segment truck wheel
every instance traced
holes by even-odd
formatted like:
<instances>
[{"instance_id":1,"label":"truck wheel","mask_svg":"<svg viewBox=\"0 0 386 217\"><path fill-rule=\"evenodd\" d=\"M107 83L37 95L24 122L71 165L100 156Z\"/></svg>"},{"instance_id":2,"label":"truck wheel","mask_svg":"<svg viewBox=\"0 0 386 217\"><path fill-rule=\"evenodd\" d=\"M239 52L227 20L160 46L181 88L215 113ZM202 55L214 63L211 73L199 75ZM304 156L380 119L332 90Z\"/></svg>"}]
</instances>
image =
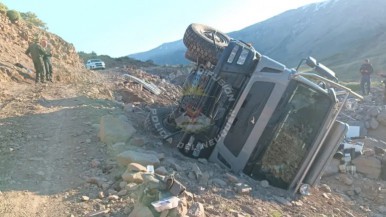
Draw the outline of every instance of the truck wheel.
<instances>
[{"instance_id":1,"label":"truck wheel","mask_svg":"<svg viewBox=\"0 0 386 217\"><path fill-rule=\"evenodd\" d=\"M147 131L160 137L173 145L177 145L179 141L181 136L183 136L178 134L179 129L175 126L175 124L172 120L168 120L169 115L172 113L173 109L174 108L168 107L164 108L162 108L152 109L147 116L144 122L144 129Z\"/></svg>"},{"instance_id":2,"label":"truck wheel","mask_svg":"<svg viewBox=\"0 0 386 217\"><path fill-rule=\"evenodd\" d=\"M205 60L197 56L189 50L188 49L185 53L185 58L195 63L200 64L204 64L208 61L206 60Z\"/></svg>"},{"instance_id":3,"label":"truck wheel","mask_svg":"<svg viewBox=\"0 0 386 217\"><path fill-rule=\"evenodd\" d=\"M208 26L200 24L192 23L194 24L189 25L185 32L183 39L184 44L188 49L192 56L196 57L199 59L207 60L213 64L216 64L218 60L218 55L223 51L230 41L230 37L218 30Z\"/></svg>"}]
</instances>

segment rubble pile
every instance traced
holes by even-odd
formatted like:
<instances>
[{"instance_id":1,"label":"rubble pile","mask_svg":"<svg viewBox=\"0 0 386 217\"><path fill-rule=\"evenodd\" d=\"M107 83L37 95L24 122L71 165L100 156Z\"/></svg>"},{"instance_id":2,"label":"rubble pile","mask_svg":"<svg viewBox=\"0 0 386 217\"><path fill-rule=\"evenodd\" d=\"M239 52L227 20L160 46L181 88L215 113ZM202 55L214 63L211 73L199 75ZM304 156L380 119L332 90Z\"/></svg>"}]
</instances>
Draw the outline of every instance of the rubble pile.
<instances>
[{"instance_id":1,"label":"rubble pile","mask_svg":"<svg viewBox=\"0 0 386 217\"><path fill-rule=\"evenodd\" d=\"M356 101L349 101L345 109L338 118L339 119L349 124L349 128L357 128L357 131L352 136L345 139L339 148L337 153L331 161L322 178L320 189L324 189L327 187L331 190L345 197L347 201L353 202L362 210L373 216L384 216L386 213L386 206L385 202L386 194L386 144L385 140L386 124L386 106L383 105L383 88L374 88L369 95L364 97L364 100L360 102Z\"/></svg>"},{"instance_id":2,"label":"rubble pile","mask_svg":"<svg viewBox=\"0 0 386 217\"><path fill-rule=\"evenodd\" d=\"M170 83L168 78L161 78L161 76L151 74L144 70L136 68L125 68L109 73L114 73L114 79L116 82L118 90L116 100L125 104L133 104L133 106L141 105L146 106L146 105L157 106L163 106L176 104L180 98L182 93L182 89L181 86L172 84ZM160 94L155 94L148 90L144 86L144 85L135 81L125 78L124 74L128 74L142 81L153 85L160 90Z\"/></svg>"}]
</instances>

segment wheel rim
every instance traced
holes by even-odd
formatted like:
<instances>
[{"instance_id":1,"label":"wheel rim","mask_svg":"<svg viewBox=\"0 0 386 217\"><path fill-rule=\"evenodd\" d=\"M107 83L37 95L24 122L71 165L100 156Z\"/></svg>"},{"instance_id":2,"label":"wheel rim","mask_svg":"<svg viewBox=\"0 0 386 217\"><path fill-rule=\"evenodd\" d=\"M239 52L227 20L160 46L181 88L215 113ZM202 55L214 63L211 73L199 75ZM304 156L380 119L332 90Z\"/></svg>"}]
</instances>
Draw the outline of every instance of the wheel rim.
<instances>
[{"instance_id":1,"label":"wheel rim","mask_svg":"<svg viewBox=\"0 0 386 217\"><path fill-rule=\"evenodd\" d=\"M214 40L216 43L227 44L228 42L228 38L226 37L222 34L216 31L212 31L208 30L210 31L203 31L202 34L206 37L212 41L214 38Z\"/></svg>"}]
</instances>

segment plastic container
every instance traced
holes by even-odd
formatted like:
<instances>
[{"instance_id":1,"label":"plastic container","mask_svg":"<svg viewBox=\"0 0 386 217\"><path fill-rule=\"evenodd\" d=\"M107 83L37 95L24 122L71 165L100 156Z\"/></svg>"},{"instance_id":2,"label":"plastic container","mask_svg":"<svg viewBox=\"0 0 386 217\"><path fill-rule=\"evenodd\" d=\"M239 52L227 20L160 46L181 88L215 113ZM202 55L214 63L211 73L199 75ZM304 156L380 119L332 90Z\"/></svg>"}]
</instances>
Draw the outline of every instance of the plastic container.
<instances>
[{"instance_id":1,"label":"plastic container","mask_svg":"<svg viewBox=\"0 0 386 217\"><path fill-rule=\"evenodd\" d=\"M157 212L162 212L162 211L174 208L178 206L178 203L180 199L177 197L173 196L171 197L165 198L161 200L157 201L151 203L153 207L154 207Z\"/></svg>"}]
</instances>

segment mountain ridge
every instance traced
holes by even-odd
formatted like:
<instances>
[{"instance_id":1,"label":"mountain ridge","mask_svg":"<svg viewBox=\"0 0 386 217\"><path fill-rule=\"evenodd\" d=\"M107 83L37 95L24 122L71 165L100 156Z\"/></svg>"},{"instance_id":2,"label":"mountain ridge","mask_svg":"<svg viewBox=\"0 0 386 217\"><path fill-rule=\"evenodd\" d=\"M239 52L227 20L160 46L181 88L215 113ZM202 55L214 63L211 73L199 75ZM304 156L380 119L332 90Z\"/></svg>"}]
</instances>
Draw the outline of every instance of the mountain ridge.
<instances>
[{"instance_id":1,"label":"mountain ridge","mask_svg":"<svg viewBox=\"0 0 386 217\"><path fill-rule=\"evenodd\" d=\"M370 3L364 0L331 0L323 2L311 4L287 11L263 21L246 27L240 30L227 33L230 37L252 43L257 51L287 65L289 67L294 67L303 57L312 56L335 70L341 79L350 81L359 79L358 69L364 58L370 58L377 72L381 72L386 65L383 61L386 57L382 52L386 47L385 33L386 25L386 14L382 13L382 8L386 8L386 1L374 0ZM158 64L186 64L184 57L185 48L181 40L164 44L149 51L128 56L142 61L151 59ZM165 51L165 46L170 48Z\"/></svg>"}]
</instances>

